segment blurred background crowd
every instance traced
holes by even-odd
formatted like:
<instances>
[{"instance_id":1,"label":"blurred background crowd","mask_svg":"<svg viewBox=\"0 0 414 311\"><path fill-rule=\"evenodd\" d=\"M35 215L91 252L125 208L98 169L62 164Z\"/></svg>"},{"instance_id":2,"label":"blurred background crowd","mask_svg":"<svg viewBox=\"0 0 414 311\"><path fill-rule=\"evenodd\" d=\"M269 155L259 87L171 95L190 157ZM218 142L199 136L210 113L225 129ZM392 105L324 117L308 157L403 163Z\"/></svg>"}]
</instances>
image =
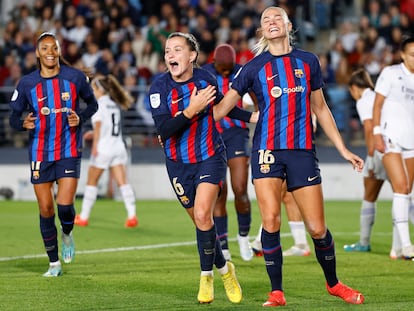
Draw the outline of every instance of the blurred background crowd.
<instances>
[{"instance_id":1,"label":"blurred background crowd","mask_svg":"<svg viewBox=\"0 0 414 311\"><path fill-rule=\"evenodd\" d=\"M136 100L136 105L124 114L124 134L131 136L134 146L151 146L157 144L151 116L146 99L146 90L156 75L166 70L163 61L163 45L168 35L174 31L191 32L198 40L202 51L199 57L200 65L211 60L212 52L217 44L229 42L237 51L237 62L242 65L253 57L251 49L256 42L260 14L265 7L272 5L282 6L288 11L295 30L296 46L312 51L319 56L326 84L325 95L344 138L353 145L362 140L362 133L354 105L346 86L351 72L360 67L366 68L374 80L384 66L400 61L398 52L400 39L404 33L412 32L414 25L414 0L281 0L277 1L263 0L181 0L173 1L151 0L146 1L134 0L47 0L5 1L1 2L0 47L0 146L12 146L21 147L25 145L25 135L12 132L8 125L8 103L15 86L21 76L36 69L35 42L39 34L46 31L56 34L61 44L63 57L72 65L79 68L90 68L94 73L113 74L129 89Z\"/></svg>"}]
</instances>

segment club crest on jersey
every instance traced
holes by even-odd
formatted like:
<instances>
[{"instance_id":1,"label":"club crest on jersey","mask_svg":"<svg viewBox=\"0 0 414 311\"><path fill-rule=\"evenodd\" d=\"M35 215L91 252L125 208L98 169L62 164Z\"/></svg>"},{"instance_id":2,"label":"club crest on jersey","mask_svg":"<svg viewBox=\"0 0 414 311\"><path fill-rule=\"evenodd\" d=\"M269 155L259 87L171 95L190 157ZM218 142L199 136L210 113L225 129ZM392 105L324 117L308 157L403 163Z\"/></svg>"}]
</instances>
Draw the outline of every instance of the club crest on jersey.
<instances>
[{"instance_id":1,"label":"club crest on jersey","mask_svg":"<svg viewBox=\"0 0 414 311\"><path fill-rule=\"evenodd\" d=\"M51 111L50 110L48 107L42 107L40 111L42 115L49 115Z\"/></svg>"},{"instance_id":2,"label":"club crest on jersey","mask_svg":"<svg viewBox=\"0 0 414 311\"><path fill-rule=\"evenodd\" d=\"M305 75L304 74L302 69L295 69L294 72L296 78L301 78Z\"/></svg>"},{"instance_id":3,"label":"club crest on jersey","mask_svg":"<svg viewBox=\"0 0 414 311\"><path fill-rule=\"evenodd\" d=\"M150 103L152 108L154 108L154 109L159 107L160 105L160 95L159 93L155 93L150 95Z\"/></svg>"},{"instance_id":4,"label":"club crest on jersey","mask_svg":"<svg viewBox=\"0 0 414 311\"><path fill-rule=\"evenodd\" d=\"M189 204L190 201L188 197L186 196L180 196L180 198L179 198L182 203L182 204L186 205Z\"/></svg>"},{"instance_id":5,"label":"club crest on jersey","mask_svg":"<svg viewBox=\"0 0 414 311\"><path fill-rule=\"evenodd\" d=\"M39 171L33 171L32 174L32 176L34 180L38 180L40 176L40 175Z\"/></svg>"},{"instance_id":6,"label":"club crest on jersey","mask_svg":"<svg viewBox=\"0 0 414 311\"><path fill-rule=\"evenodd\" d=\"M271 90L270 92L273 97L275 98L279 98L282 94L282 89L278 86L274 86Z\"/></svg>"},{"instance_id":7,"label":"club crest on jersey","mask_svg":"<svg viewBox=\"0 0 414 311\"><path fill-rule=\"evenodd\" d=\"M260 165L260 172L264 174L266 174L270 172L270 165L268 164L264 164Z\"/></svg>"},{"instance_id":8,"label":"club crest on jersey","mask_svg":"<svg viewBox=\"0 0 414 311\"><path fill-rule=\"evenodd\" d=\"M62 100L64 101L68 101L70 98L70 93L68 92L63 92L61 95Z\"/></svg>"}]
</instances>

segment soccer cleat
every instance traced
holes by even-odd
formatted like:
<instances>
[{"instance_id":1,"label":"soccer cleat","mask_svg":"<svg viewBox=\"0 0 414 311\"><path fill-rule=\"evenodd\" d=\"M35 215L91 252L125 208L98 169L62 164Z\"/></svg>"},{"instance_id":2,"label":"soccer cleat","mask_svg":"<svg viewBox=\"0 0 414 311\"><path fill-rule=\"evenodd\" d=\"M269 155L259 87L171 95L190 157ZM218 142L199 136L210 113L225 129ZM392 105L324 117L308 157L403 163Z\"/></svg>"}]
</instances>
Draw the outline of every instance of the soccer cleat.
<instances>
[{"instance_id":1,"label":"soccer cleat","mask_svg":"<svg viewBox=\"0 0 414 311\"><path fill-rule=\"evenodd\" d=\"M414 258L414 245L410 245L406 247L403 247L402 250L402 257L408 260L410 260Z\"/></svg>"},{"instance_id":2,"label":"soccer cleat","mask_svg":"<svg viewBox=\"0 0 414 311\"><path fill-rule=\"evenodd\" d=\"M132 228L138 226L138 220L136 216L134 216L132 217L127 219L125 223L125 227L128 228Z\"/></svg>"},{"instance_id":3,"label":"soccer cleat","mask_svg":"<svg viewBox=\"0 0 414 311\"><path fill-rule=\"evenodd\" d=\"M284 292L280 290L275 290L270 293L269 292L269 296L268 300L261 306L268 307L284 306L286 305L286 301L284 296Z\"/></svg>"},{"instance_id":4,"label":"soccer cleat","mask_svg":"<svg viewBox=\"0 0 414 311\"><path fill-rule=\"evenodd\" d=\"M362 245L358 242L353 244L348 245L344 245L344 250L347 252L369 252L371 251L371 247L370 244L366 245Z\"/></svg>"},{"instance_id":5,"label":"soccer cleat","mask_svg":"<svg viewBox=\"0 0 414 311\"><path fill-rule=\"evenodd\" d=\"M343 284L342 282L338 281L338 282L335 286L331 287L327 284L326 283L326 287L330 295L339 297L345 301L346 302L352 304L362 304L364 301L364 296L359 292Z\"/></svg>"},{"instance_id":6,"label":"soccer cleat","mask_svg":"<svg viewBox=\"0 0 414 311\"><path fill-rule=\"evenodd\" d=\"M64 262L67 263L71 263L74 258L75 254L75 248L73 239L72 232L70 234L66 234L62 232L62 257Z\"/></svg>"},{"instance_id":7,"label":"soccer cleat","mask_svg":"<svg viewBox=\"0 0 414 311\"><path fill-rule=\"evenodd\" d=\"M228 272L222 275L221 276L221 277L223 281L226 294L229 300L233 303L239 303L242 299L242 290L240 285L237 279L235 271L235 267L233 263L231 262L227 262L228 270Z\"/></svg>"},{"instance_id":8,"label":"soccer cleat","mask_svg":"<svg viewBox=\"0 0 414 311\"><path fill-rule=\"evenodd\" d=\"M263 256L263 253L262 246L261 242L255 239L250 244L251 247L253 251L256 256Z\"/></svg>"},{"instance_id":9,"label":"soccer cleat","mask_svg":"<svg viewBox=\"0 0 414 311\"><path fill-rule=\"evenodd\" d=\"M226 261L230 261L232 260L230 252L228 249L222 249L222 252L224 257Z\"/></svg>"},{"instance_id":10,"label":"soccer cleat","mask_svg":"<svg viewBox=\"0 0 414 311\"><path fill-rule=\"evenodd\" d=\"M213 275L202 275L200 278L199 290L197 298L200 304L208 303L211 303L214 299L214 279Z\"/></svg>"},{"instance_id":11,"label":"soccer cleat","mask_svg":"<svg viewBox=\"0 0 414 311\"><path fill-rule=\"evenodd\" d=\"M49 265L49 267L48 271L43 274L43 277L57 277L62 275L62 271L61 264L59 263L55 265Z\"/></svg>"},{"instance_id":12,"label":"soccer cleat","mask_svg":"<svg viewBox=\"0 0 414 311\"><path fill-rule=\"evenodd\" d=\"M309 247L306 243L305 245L295 245L283 252L283 256L309 256L311 252L310 251Z\"/></svg>"},{"instance_id":13,"label":"soccer cleat","mask_svg":"<svg viewBox=\"0 0 414 311\"><path fill-rule=\"evenodd\" d=\"M401 259L403 258L402 251L402 249L391 249L389 256L390 256L390 259L394 260Z\"/></svg>"},{"instance_id":14,"label":"soccer cleat","mask_svg":"<svg viewBox=\"0 0 414 311\"><path fill-rule=\"evenodd\" d=\"M79 216L81 215L76 215L74 221L75 225L81 226L83 227L88 226L88 221L87 219L83 219Z\"/></svg>"},{"instance_id":15,"label":"soccer cleat","mask_svg":"<svg viewBox=\"0 0 414 311\"><path fill-rule=\"evenodd\" d=\"M238 235L237 238L239 245L240 250L240 254L243 260L245 261L249 261L253 259L254 254L249 242L248 236L242 236Z\"/></svg>"}]
</instances>

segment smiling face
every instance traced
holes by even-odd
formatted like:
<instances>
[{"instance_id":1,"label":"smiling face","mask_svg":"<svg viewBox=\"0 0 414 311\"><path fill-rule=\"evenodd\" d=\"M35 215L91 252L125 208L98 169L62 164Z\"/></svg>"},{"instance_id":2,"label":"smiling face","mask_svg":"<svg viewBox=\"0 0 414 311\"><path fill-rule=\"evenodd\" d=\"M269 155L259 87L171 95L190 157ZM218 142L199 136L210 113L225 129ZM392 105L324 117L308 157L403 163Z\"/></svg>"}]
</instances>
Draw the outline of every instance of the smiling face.
<instances>
[{"instance_id":1,"label":"smiling face","mask_svg":"<svg viewBox=\"0 0 414 311\"><path fill-rule=\"evenodd\" d=\"M173 79L178 82L182 82L186 81L192 77L193 73L193 64L195 61L197 56L197 52L192 50L189 45L186 38L181 36L176 36L169 38L166 42L164 58L167 67Z\"/></svg>"},{"instance_id":2,"label":"smiling face","mask_svg":"<svg viewBox=\"0 0 414 311\"><path fill-rule=\"evenodd\" d=\"M269 40L279 38L288 38L290 32L292 28L292 24L290 22L286 13L282 8L274 7L270 7L263 11L261 18L261 27L262 33L265 38Z\"/></svg>"},{"instance_id":3,"label":"smiling face","mask_svg":"<svg viewBox=\"0 0 414 311\"><path fill-rule=\"evenodd\" d=\"M59 58L61 54L60 47L58 42L53 36L49 35L45 35L44 37L39 39L37 46L36 52L36 56L40 64L41 71L46 70L50 71L59 70Z\"/></svg>"},{"instance_id":4,"label":"smiling face","mask_svg":"<svg viewBox=\"0 0 414 311\"><path fill-rule=\"evenodd\" d=\"M414 42L409 42L411 43L406 44L404 48L401 52L401 57L404 63L408 70L412 73L414 73Z\"/></svg>"}]
</instances>

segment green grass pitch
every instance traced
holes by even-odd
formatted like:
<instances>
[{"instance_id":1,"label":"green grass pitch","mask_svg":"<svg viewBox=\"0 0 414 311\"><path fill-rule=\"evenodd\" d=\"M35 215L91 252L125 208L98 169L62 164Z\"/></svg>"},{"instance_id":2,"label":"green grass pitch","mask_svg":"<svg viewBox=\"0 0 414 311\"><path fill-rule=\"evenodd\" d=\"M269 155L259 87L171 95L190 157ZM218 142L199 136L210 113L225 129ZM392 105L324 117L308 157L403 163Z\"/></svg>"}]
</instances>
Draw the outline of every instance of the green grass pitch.
<instances>
[{"instance_id":1,"label":"green grass pitch","mask_svg":"<svg viewBox=\"0 0 414 311\"><path fill-rule=\"evenodd\" d=\"M270 287L262 257L255 257L251 262L244 262L240 257L236 240L236 218L232 201L228 203L230 248L244 296L241 304L231 304L226 298L221 280L217 271L215 281L215 301L209 305L199 305L196 299L199 279L199 265L193 225L185 212L176 201L137 201L137 212L140 223L136 229L123 228L126 214L122 202L102 199L95 204L88 227L75 227L74 234L77 253L73 264L63 264L63 276L58 278L45 278L41 276L48 266L39 231L37 202L0 201L0 310L197 310L262 310L261 304L265 301ZM365 296L365 304L356 306L347 304L327 293L323 275L314 255L306 257L284 257L284 287L287 304L282 310L414 310L414 262L389 259L391 240L391 202L379 201L372 239L372 251L368 253L345 253L342 245L358 241L360 201L327 201L326 206L326 220L335 240L338 276L345 283L362 291ZM284 211L283 213L282 244L284 248L290 247L292 242ZM251 239L256 235L260 223L257 205L253 200ZM79 211L81 202L77 200L76 206Z\"/></svg>"}]
</instances>

